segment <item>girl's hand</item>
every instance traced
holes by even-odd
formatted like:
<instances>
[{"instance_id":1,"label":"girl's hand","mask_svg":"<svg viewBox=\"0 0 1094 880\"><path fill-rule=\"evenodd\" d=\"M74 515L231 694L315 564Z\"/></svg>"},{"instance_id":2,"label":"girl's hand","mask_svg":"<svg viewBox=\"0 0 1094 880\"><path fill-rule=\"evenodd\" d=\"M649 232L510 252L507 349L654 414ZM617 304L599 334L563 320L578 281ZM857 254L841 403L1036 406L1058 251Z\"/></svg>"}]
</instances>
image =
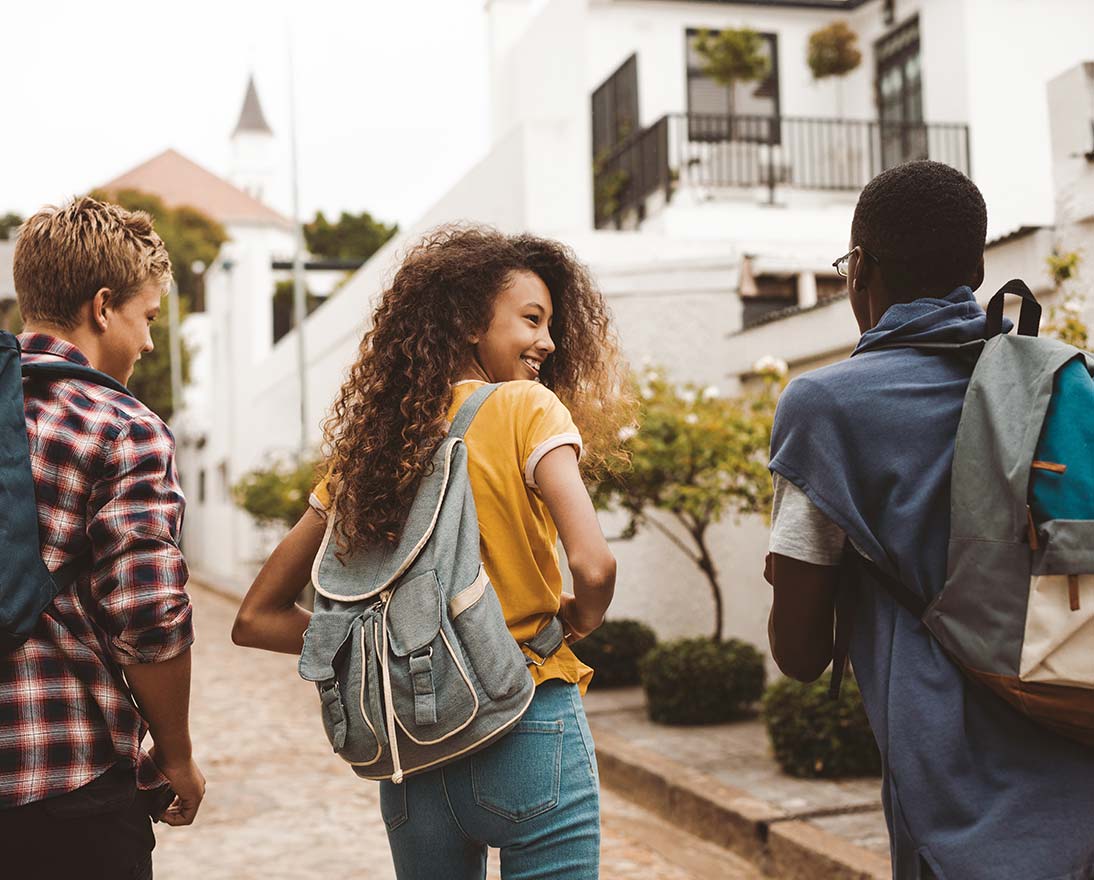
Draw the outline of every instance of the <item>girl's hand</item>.
<instances>
[{"instance_id":1,"label":"girl's hand","mask_svg":"<svg viewBox=\"0 0 1094 880\"><path fill-rule=\"evenodd\" d=\"M588 615L583 615L579 607L578 601L574 595L562 592L559 615L563 623L565 641L570 645L586 637L598 628L603 619L594 621L588 619Z\"/></svg>"}]
</instances>

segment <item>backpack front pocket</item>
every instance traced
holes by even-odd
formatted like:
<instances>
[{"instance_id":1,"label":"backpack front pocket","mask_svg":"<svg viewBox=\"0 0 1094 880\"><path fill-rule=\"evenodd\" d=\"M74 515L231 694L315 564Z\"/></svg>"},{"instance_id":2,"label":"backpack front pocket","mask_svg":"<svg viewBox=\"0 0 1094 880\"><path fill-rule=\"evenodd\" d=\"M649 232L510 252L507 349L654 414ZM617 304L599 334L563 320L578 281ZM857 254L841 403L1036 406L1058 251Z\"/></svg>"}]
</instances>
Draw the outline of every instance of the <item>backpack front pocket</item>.
<instances>
[{"instance_id":1,"label":"backpack front pocket","mask_svg":"<svg viewBox=\"0 0 1094 880\"><path fill-rule=\"evenodd\" d=\"M479 702L469 674L443 625L441 589L435 572L427 571L400 584L389 600L386 619L392 699L395 718L405 734L416 744L425 745L439 742L463 729L477 714Z\"/></svg>"},{"instance_id":2,"label":"backpack front pocket","mask_svg":"<svg viewBox=\"0 0 1094 880\"><path fill-rule=\"evenodd\" d=\"M449 613L465 654L469 658L477 677L488 695L495 700L501 700L519 691L528 678L524 654L509 631L497 596L484 570L480 565L479 574L472 584L455 595L449 605Z\"/></svg>"},{"instance_id":3,"label":"backpack front pocket","mask_svg":"<svg viewBox=\"0 0 1094 880\"><path fill-rule=\"evenodd\" d=\"M347 762L358 765L369 765L379 760L382 754L384 738L382 716L379 699L378 664L368 642L370 614L356 619L351 626L349 634L333 660L336 677L317 683L322 706L322 718L325 731L334 751Z\"/></svg>"}]
</instances>

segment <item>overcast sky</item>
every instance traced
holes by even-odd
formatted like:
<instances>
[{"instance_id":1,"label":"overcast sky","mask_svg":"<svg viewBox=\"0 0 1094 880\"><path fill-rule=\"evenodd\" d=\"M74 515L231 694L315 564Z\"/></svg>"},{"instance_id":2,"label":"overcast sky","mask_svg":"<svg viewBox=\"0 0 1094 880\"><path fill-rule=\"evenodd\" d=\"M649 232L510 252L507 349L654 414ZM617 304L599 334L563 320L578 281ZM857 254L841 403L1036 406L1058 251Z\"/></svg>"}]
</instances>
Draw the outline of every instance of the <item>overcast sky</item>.
<instances>
[{"instance_id":1,"label":"overcast sky","mask_svg":"<svg viewBox=\"0 0 1094 880\"><path fill-rule=\"evenodd\" d=\"M249 71L253 71L264 111L276 135L287 178L289 105L287 51L291 33L295 69L302 211L307 219L317 208L328 212L368 210L382 219L411 223L488 147L489 108L484 0L312 0L306 3L283 0L191 0L170 2L26 0L5 5L0 28L0 53L4 74L0 89L0 214L12 209L24 214L105 182L170 146L221 175L228 170L229 136L238 118Z\"/></svg>"}]
</instances>

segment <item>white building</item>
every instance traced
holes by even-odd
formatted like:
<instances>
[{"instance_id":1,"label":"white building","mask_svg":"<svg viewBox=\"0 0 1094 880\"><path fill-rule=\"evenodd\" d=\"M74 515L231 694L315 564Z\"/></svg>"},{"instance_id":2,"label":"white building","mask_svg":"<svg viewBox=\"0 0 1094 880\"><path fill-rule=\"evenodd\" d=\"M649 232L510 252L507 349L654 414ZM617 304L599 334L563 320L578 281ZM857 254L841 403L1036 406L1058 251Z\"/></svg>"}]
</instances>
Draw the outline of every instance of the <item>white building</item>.
<instances>
[{"instance_id":1,"label":"white building","mask_svg":"<svg viewBox=\"0 0 1094 880\"><path fill-rule=\"evenodd\" d=\"M485 14L491 48L492 147L423 217L377 253L339 293L309 318L305 330L310 437L318 444L320 418L336 392L375 300L405 247L427 227L462 218L561 238L591 265L610 301L632 361L652 356L679 379L730 386L759 355L801 347L803 363L845 353L849 343L838 334L846 304L820 305L840 295L830 262L845 251L856 196L869 177L893 163L928 156L971 172L988 200L993 238L1027 226L1038 230L1009 240L1007 273L1031 277L1040 267L1055 206L1044 84L1087 54L1086 36L1094 31L1094 5L1080 0L852 0L701 2L697 0L487 0ZM243 297L221 314L239 348L219 353L213 368L224 403L208 423L207 442L188 457L188 551L195 573L244 589L269 543L229 501L225 487L273 453L290 453L297 440L296 349L292 338L273 346L249 336ZM710 631L711 604L704 579L666 540L654 534L615 544L621 572L613 615L645 618L664 636ZM767 534L762 523L722 524L713 540L726 589L725 631L764 645L769 592L759 578ZM765 82L736 85L732 118L728 91L705 76L689 47L696 30L743 26L761 32L773 65ZM804 57L809 33L840 19L860 35L863 64L840 85L813 82ZM744 320L787 309L794 321L772 321L740 335ZM217 474L217 491L194 493L195 473ZM827 323L795 324L801 316L832 316ZM747 340L774 327L760 345Z\"/></svg>"}]
</instances>

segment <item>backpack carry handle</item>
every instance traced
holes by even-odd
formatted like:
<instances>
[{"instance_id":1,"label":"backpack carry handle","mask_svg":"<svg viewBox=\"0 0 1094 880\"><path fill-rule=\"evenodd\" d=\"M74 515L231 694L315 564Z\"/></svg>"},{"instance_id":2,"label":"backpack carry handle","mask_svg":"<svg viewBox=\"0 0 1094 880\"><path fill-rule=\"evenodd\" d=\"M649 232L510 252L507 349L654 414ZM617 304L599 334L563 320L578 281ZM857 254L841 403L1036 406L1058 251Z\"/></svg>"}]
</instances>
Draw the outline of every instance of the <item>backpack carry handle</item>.
<instances>
[{"instance_id":1,"label":"backpack carry handle","mask_svg":"<svg viewBox=\"0 0 1094 880\"><path fill-rule=\"evenodd\" d=\"M1002 286L990 301L987 307L987 323L984 339L990 339L1002 333L1003 309L1004 300L1007 293L1019 296L1023 299L1018 324L1018 335L1034 337L1038 336L1042 308L1025 282L1019 279L1012 279Z\"/></svg>"}]
</instances>

